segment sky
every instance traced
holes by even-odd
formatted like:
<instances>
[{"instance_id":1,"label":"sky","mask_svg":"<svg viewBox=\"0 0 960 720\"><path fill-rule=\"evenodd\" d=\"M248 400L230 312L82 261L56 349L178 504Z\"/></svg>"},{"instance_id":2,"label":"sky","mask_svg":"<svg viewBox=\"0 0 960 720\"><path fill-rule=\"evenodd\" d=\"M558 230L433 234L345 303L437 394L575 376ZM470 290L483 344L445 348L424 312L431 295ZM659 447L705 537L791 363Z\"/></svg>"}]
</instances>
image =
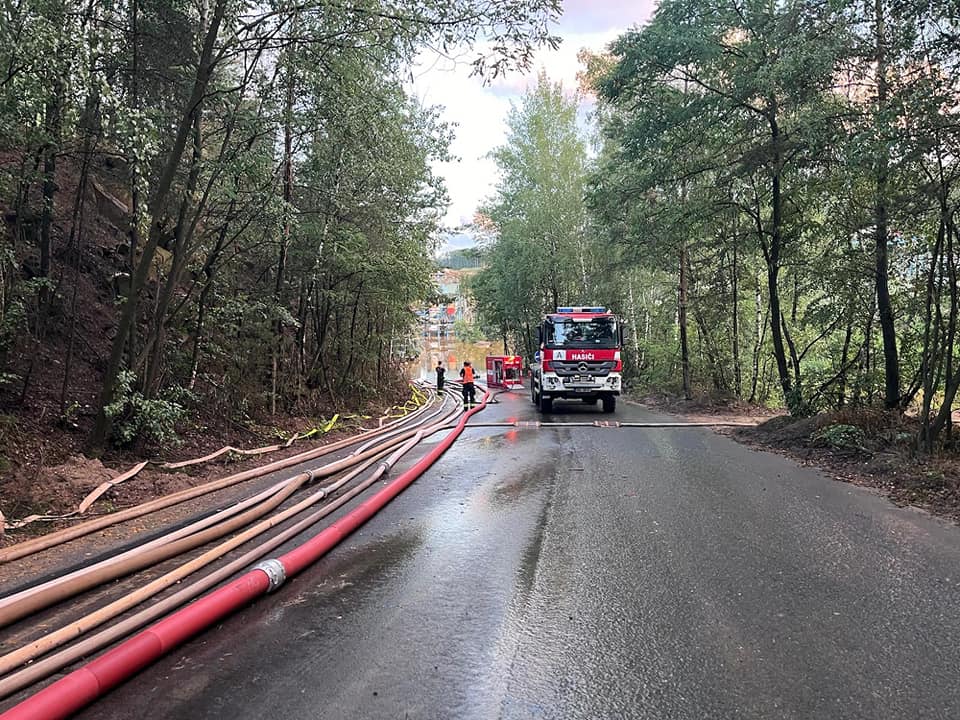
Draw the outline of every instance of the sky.
<instances>
[{"instance_id":1,"label":"sky","mask_svg":"<svg viewBox=\"0 0 960 720\"><path fill-rule=\"evenodd\" d=\"M599 51L629 28L645 22L652 13L656 0L565 0L563 16L553 32L563 39L558 49L538 51L533 67L525 75L515 71L485 85L481 79L470 76L470 54L457 61L424 52L414 70L411 90L424 104L442 107L441 118L452 125L455 137L451 147L454 162L436 164L434 170L445 179L451 203L443 223L451 228L470 223L477 208L492 193L497 180L497 170L493 160L487 157L491 150L505 142L507 130L506 121L512 102L518 105L526 88L534 84L539 71L544 70L551 80L560 82L572 92L577 88L578 52L584 48Z\"/></svg>"}]
</instances>

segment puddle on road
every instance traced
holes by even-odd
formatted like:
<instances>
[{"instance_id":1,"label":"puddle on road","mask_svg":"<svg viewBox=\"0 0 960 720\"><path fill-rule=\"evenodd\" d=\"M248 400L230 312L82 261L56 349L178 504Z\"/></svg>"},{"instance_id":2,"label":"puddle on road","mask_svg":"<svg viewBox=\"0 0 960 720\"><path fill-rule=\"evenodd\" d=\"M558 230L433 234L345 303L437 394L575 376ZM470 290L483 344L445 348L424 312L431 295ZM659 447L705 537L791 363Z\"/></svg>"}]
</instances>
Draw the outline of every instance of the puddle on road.
<instances>
[{"instance_id":1,"label":"puddle on road","mask_svg":"<svg viewBox=\"0 0 960 720\"><path fill-rule=\"evenodd\" d=\"M494 485L491 492L491 504L496 507L504 507L526 498L536 492L549 489L556 477L556 470L553 462L542 462L532 467L521 467L504 479Z\"/></svg>"},{"instance_id":2,"label":"puddle on road","mask_svg":"<svg viewBox=\"0 0 960 720\"><path fill-rule=\"evenodd\" d=\"M275 595L276 601L261 610L254 604L246 622L266 627L281 622L300 622L288 615L304 612L309 615L309 624L315 622L318 608L331 606L340 599L345 601L344 592L361 592L364 596L374 593L387 584L403 566L403 561L412 557L423 544L422 528L416 527L377 537L347 550L336 552L312 566L286 586L285 591Z\"/></svg>"},{"instance_id":3,"label":"puddle on road","mask_svg":"<svg viewBox=\"0 0 960 720\"><path fill-rule=\"evenodd\" d=\"M539 515L531 537L521 557L515 592L516 601L517 605L515 609L526 606L532 594L543 547L546 530L550 512L551 504L548 500L544 505Z\"/></svg>"},{"instance_id":4,"label":"puddle on road","mask_svg":"<svg viewBox=\"0 0 960 720\"><path fill-rule=\"evenodd\" d=\"M304 578L307 582L316 583L316 578L312 575L323 575L320 581L309 594L313 597L336 593L344 580L351 584L373 589L386 583L390 576L395 573L405 559L410 558L424 544L423 530L418 526L412 526L350 548L349 552L341 554L335 558L331 557L332 562L318 565L316 573L306 574Z\"/></svg>"}]
</instances>

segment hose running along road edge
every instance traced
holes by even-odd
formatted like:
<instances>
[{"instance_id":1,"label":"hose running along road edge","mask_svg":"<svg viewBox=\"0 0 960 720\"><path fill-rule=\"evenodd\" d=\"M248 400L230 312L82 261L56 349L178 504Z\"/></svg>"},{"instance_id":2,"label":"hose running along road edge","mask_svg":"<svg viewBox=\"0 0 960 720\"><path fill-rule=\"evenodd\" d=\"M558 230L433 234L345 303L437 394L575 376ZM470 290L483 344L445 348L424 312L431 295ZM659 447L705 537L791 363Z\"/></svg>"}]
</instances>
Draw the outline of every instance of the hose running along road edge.
<instances>
[{"instance_id":1,"label":"hose running along road edge","mask_svg":"<svg viewBox=\"0 0 960 720\"><path fill-rule=\"evenodd\" d=\"M338 481L318 490L287 509L261 520L257 524L142 586L136 588L103 606L64 626L31 640L23 646L0 657L0 698L4 697L6 675L26 663L112 619L215 561L225 554L319 502L382 457L390 453L391 449L382 450L381 456L370 459Z\"/></svg>"},{"instance_id":2,"label":"hose running along road edge","mask_svg":"<svg viewBox=\"0 0 960 720\"><path fill-rule=\"evenodd\" d=\"M70 716L186 641L260 596L277 589L289 577L301 571L324 555L378 512L434 464L461 434L470 417L484 408L490 393L485 392L479 405L467 411L448 435L411 467L356 508L296 548L277 558L264 561L242 576L162 620L30 697L0 716L0 720L57 720ZM421 438L426 433L422 431L414 437Z\"/></svg>"},{"instance_id":3,"label":"hose running along road edge","mask_svg":"<svg viewBox=\"0 0 960 720\"><path fill-rule=\"evenodd\" d=\"M381 461L376 471L371 476L303 519L240 556L171 595L87 638L71 645L58 653L31 663L21 670L0 678L0 700L45 678L64 667L109 645L193 599L247 567L254 561L305 531L371 485L388 469ZM320 492L328 496L395 450L389 448L379 456L371 458L336 481L322 488ZM24 647L34 648L52 636L47 635ZM75 627L81 619L66 628ZM0 658L1 665L5 658ZM76 635L83 631L78 629Z\"/></svg>"},{"instance_id":4,"label":"hose running along road edge","mask_svg":"<svg viewBox=\"0 0 960 720\"><path fill-rule=\"evenodd\" d=\"M17 543L0 551L0 564L16 560L59 545L116 524L142 516L240 483L320 457L388 432L396 425L402 425L426 411L431 406L427 403L415 411L378 428L366 430L354 436L320 446L282 459L197 486L189 488L122 510L85 521L80 524Z\"/></svg>"},{"instance_id":5,"label":"hose running along road edge","mask_svg":"<svg viewBox=\"0 0 960 720\"><path fill-rule=\"evenodd\" d=\"M382 449L397 445L416 434L417 428L401 429L391 432L375 446L367 449L368 443L344 458L290 478L274 486L271 498L255 509L248 509L243 514L202 531L200 530L218 521L221 514L227 518L236 513L236 505L168 535L52 580L0 598L0 629L31 614L86 590L182 553L243 526L253 519L269 512L305 482L331 475L380 453ZM239 503L245 506L253 502L252 498ZM268 490L255 497L269 496ZM448 410L446 418L450 418L454 413ZM444 410L442 406L431 417Z\"/></svg>"},{"instance_id":6,"label":"hose running along road edge","mask_svg":"<svg viewBox=\"0 0 960 720\"><path fill-rule=\"evenodd\" d=\"M10 676L2 677L24 662L29 661L82 634L87 630L108 621L118 614L212 561L228 550L257 535L337 490L376 462L389 455L389 460L378 465L378 474L384 474L400 459L395 449L401 442L404 454L411 448L409 431L401 438L382 441L375 451L358 449L351 457L355 460L366 458L360 465L338 480L290 508L261 521L258 525L149 583L128 593L119 599L59 629L32 640L22 647L0 657L0 699L25 686ZM330 465L313 469L280 483L269 491L283 488L311 476L316 477L325 476ZM424 429L431 433L448 428L447 421L460 412L456 407L437 422ZM21 677L44 677L36 672L41 663L36 663ZM353 498L356 488L343 495L345 499ZM141 625L162 615L161 613L142 621ZM368 487L372 480L365 480L359 487ZM112 636L111 642L128 633ZM338 500L327 507L339 507ZM64 661L57 669L69 663ZM373 480L380 476L375 472Z\"/></svg>"}]
</instances>

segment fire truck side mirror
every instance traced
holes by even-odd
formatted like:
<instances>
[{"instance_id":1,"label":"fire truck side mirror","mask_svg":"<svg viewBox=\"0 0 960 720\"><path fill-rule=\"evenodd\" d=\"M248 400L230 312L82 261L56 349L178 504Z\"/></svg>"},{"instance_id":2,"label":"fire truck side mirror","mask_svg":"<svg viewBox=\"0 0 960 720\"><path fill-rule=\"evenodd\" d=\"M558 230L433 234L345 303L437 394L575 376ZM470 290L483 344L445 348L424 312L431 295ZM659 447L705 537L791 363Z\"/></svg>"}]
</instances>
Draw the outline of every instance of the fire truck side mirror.
<instances>
[{"instance_id":1,"label":"fire truck side mirror","mask_svg":"<svg viewBox=\"0 0 960 720\"><path fill-rule=\"evenodd\" d=\"M537 342L540 346L543 342L543 330L541 326L537 326Z\"/></svg>"},{"instance_id":2,"label":"fire truck side mirror","mask_svg":"<svg viewBox=\"0 0 960 720\"><path fill-rule=\"evenodd\" d=\"M619 346L622 348L624 345L624 329L622 324L618 324Z\"/></svg>"}]
</instances>

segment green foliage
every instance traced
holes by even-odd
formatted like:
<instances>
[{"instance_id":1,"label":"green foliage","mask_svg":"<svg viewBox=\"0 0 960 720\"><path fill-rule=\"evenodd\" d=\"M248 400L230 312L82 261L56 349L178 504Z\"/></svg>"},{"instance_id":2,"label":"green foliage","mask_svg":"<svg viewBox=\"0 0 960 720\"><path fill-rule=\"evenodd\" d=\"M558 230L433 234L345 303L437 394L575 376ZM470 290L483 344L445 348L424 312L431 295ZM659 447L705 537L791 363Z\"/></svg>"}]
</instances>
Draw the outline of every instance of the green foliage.
<instances>
[{"instance_id":1,"label":"green foliage","mask_svg":"<svg viewBox=\"0 0 960 720\"><path fill-rule=\"evenodd\" d=\"M469 343L474 343L484 340L483 332L474 324L461 319L454 322L453 327L453 332L455 336L460 342Z\"/></svg>"},{"instance_id":2,"label":"green foliage","mask_svg":"<svg viewBox=\"0 0 960 720\"><path fill-rule=\"evenodd\" d=\"M185 388L170 388L162 398L148 398L140 391L135 389L136 375L130 371L123 371L120 375L114 399L105 409L107 414L113 421L113 441L120 446L126 446L137 440L151 441L161 446L175 444L179 441L177 433L177 425L187 417L189 403L196 401L196 397Z\"/></svg>"},{"instance_id":3,"label":"green foliage","mask_svg":"<svg viewBox=\"0 0 960 720\"><path fill-rule=\"evenodd\" d=\"M512 108L508 121L508 143L491 153L502 174L496 192L481 213L495 237L482 249L487 266L469 283L488 335L510 339L517 353L530 357L534 349L536 327L542 311L564 303L593 302L601 271L596 254L591 251L593 238L583 199L587 165L586 144L577 125L578 96L569 94L541 73L536 86L525 95L520 105Z\"/></svg>"},{"instance_id":4,"label":"green foliage","mask_svg":"<svg viewBox=\"0 0 960 720\"><path fill-rule=\"evenodd\" d=\"M811 434L811 441L816 445L826 446L843 449L861 449L865 445L866 437L863 430L856 426L844 424L831 424L820 428Z\"/></svg>"},{"instance_id":5,"label":"green foliage","mask_svg":"<svg viewBox=\"0 0 960 720\"><path fill-rule=\"evenodd\" d=\"M386 4L188 2L169 0L72 5L58 0L28 0L0 6L0 206L15 217L11 239L0 244L0 374L32 362L28 348L70 336L64 367L77 371L76 353L91 354L89 338L111 322L83 307L105 276L123 278L114 297L96 297L117 320L101 394L122 443L139 436L168 437L186 405L170 393L187 386L224 415L288 408L304 411L387 391L415 319L410 309L429 293L433 244L447 195L432 167L446 158L450 134L434 108L421 106L407 91L409 69L425 45L470 54L475 71L487 78L531 63L536 48L557 46L550 27L562 11L560 0L401 0ZM19 274L20 264L42 254L41 278L29 284ZM139 369L138 391L117 374L124 362ZM115 239L93 231L93 220L117 227ZM92 315L97 321L77 338L71 330ZM62 407L70 403L71 378L66 378ZM108 424L99 417L94 445Z\"/></svg>"},{"instance_id":6,"label":"green foliage","mask_svg":"<svg viewBox=\"0 0 960 720\"><path fill-rule=\"evenodd\" d=\"M786 405L795 416L850 405L868 405L887 394L889 344L882 339L881 278L889 282L900 377L915 378L901 391L900 404L907 404L923 384L923 398L937 398L941 430L960 382L960 345L956 343L960 301L955 269L960 258L956 227L944 220L958 202L957 68L960 62L955 26L945 3L908 4L864 2L726 3L663 0L650 24L622 35L605 57L589 57L585 80L600 97L598 112L603 143L588 186L588 204L610 253L623 261L611 280L628 299L628 344L638 358L638 380L664 389L678 386L677 288L680 257L686 258L687 313L694 384L718 393ZM877 247L883 228L888 228L889 268L884 270Z\"/></svg>"}]
</instances>

